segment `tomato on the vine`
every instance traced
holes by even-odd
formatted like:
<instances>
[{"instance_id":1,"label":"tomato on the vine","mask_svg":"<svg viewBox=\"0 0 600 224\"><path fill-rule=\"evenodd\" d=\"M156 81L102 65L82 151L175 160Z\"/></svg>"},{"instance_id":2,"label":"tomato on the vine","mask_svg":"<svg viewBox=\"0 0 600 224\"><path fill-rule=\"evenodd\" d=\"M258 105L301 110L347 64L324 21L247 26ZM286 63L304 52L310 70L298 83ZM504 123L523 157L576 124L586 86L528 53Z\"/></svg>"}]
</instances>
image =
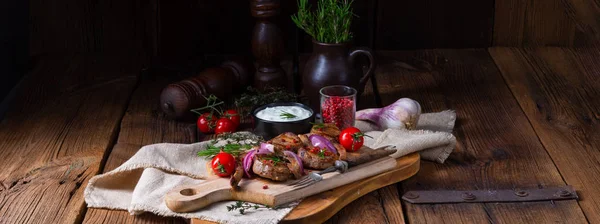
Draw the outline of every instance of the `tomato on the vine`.
<instances>
[{"instance_id":1,"label":"tomato on the vine","mask_svg":"<svg viewBox=\"0 0 600 224\"><path fill-rule=\"evenodd\" d=\"M342 146L348 151L353 152L351 151L356 151L362 147L364 143L364 139L363 136L368 136L361 132L358 128L354 127L350 127L341 131L341 133L339 136L339 141Z\"/></svg>"},{"instance_id":2,"label":"tomato on the vine","mask_svg":"<svg viewBox=\"0 0 600 224\"><path fill-rule=\"evenodd\" d=\"M235 124L236 128L239 126L240 122L240 116L238 112L236 110L230 109L231 110L227 110L223 113L222 117L228 118L230 120Z\"/></svg>"},{"instance_id":3,"label":"tomato on the vine","mask_svg":"<svg viewBox=\"0 0 600 224\"><path fill-rule=\"evenodd\" d=\"M217 117L211 113L204 113L198 117L197 124L197 126L200 132L205 133L209 133L213 132L216 126L217 121Z\"/></svg>"},{"instance_id":4,"label":"tomato on the vine","mask_svg":"<svg viewBox=\"0 0 600 224\"><path fill-rule=\"evenodd\" d=\"M230 154L223 152L221 152L214 156L214 157L211 162L211 166L215 174L221 177L227 177L231 175L235 171L236 161L235 163L235 158Z\"/></svg>"},{"instance_id":5,"label":"tomato on the vine","mask_svg":"<svg viewBox=\"0 0 600 224\"><path fill-rule=\"evenodd\" d=\"M234 132L236 129L237 128L235 124L230 119L226 118L219 118L217 121L215 130L215 134L230 133Z\"/></svg>"}]
</instances>

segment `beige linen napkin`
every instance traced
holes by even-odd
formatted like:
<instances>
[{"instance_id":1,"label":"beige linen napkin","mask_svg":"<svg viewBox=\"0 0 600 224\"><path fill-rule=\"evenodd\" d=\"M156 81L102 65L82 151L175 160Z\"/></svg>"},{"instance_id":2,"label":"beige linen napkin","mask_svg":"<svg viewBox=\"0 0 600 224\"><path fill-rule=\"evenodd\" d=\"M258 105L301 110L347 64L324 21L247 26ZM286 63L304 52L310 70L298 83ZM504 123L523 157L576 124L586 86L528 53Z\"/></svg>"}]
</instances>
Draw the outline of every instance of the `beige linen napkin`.
<instances>
[{"instance_id":1,"label":"beige linen napkin","mask_svg":"<svg viewBox=\"0 0 600 224\"><path fill-rule=\"evenodd\" d=\"M145 212L150 212L163 216L195 218L224 223L276 223L283 219L296 204L289 205L277 210L266 209L250 210L243 215L235 212L228 212L226 206L233 202L223 202L214 204L202 210L190 213L176 213L169 210L164 202L164 196L173 188L182 185L203 183L203 179L207 174L206 164L207 160L196 156L197 152L204 149L209 142L203 142L192 144L174 144L166 143L144 146L130 159L114 170L94 177L89 182L83 194L88 207L127 210L133 215ZM430 153L423 152L423 157L442 162L454 148L455 138L449 134L453 127L455 118L454 112L443 112L439 113L422 115L419 127L429 129L420 131L395 130L377 131L370 131L369 134L376 138L372 140L367 140L366 144L373 147L392 144L400 151L392 155L396 158L416 151L425 150Z\"/></svg>"},{"instance_id":2,"label":"beige linen napkin","mask_svg":"<svg viewBox=\"0 0 600 224\"><path fill-rule=\"evenodd\" d=\"M398 151L391 156L397 158L418 151L423 159L442 163L446 160L455 147L456 143L456 138L451 134L456 120L456 115L454 111L448 110L443 112L422 114L417 124L416 130L396 129L389 129L382 131L377 126L372 123L364 121L356 121L355 126L373 138L365 138L365 145L372 148L376 148L388 145L394 145Z\"/></svg>"}]
</instances>

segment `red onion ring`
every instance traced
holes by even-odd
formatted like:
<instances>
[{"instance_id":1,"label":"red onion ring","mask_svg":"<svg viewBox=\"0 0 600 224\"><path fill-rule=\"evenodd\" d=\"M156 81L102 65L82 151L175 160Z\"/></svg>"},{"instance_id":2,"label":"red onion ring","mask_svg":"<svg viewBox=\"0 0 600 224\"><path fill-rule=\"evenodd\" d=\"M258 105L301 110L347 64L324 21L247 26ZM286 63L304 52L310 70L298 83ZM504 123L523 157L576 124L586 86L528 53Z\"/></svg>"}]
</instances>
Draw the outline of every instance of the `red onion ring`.
<instances>
[{"instance_id":1,"label":"red onion ring","mask_svg":"<svg viewBox=\"0 0 600 224\"><path fill-rule=\"evenodd\" d=\"M257 153L256 153L257 155L268 154L274 153L274 145L267 143L261 143Z\"/></svg>"},{"instance_id":2,"label":"red onion ring","mask_svg":"<svg viewBox=\"0 0 600 224\"><path fill-rule=\"evenodd\" d=\"M247 176L247 177L251 177L250 171L253 163L254 155L256 154L257 150L251 150L244 158L242 163L244 171Z\"/></svg>"},{"instance_id":3,"label":"red onion ring","mask_svg":"<svg viewBox=\"0 0 600 224\"><path fill-rule=\"evenodd\" d=\"M324 137L319 135L314 134L308 137L314 147L325 148L334 153L337 154L337 151L333 145L329 140Z\"/></svg>"},{"instance_id":4,"label":"red onion ring","mask_svg":"<svg viewBox=\"0 0 600 224\"><path fill-rule=\"evenodd\" d=\"M304 174L304 170L302 161L298 155L291 151L285 150L284 153L285 156L289 158L293 158L297 163L299 167L302 174Z\"/></svg>"}]
</instances>

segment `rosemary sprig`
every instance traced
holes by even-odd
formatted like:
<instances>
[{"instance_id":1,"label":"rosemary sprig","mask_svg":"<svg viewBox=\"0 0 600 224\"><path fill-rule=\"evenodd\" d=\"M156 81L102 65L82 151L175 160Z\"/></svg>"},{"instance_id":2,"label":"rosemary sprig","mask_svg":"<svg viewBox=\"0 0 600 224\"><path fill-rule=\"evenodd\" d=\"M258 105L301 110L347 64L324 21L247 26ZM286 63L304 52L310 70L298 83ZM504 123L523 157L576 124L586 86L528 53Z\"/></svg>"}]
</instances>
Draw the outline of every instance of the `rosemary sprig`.
<instances>
[{"instance_id":1,"label":"rosemary sprig","mask_svg":"<svg viewBox=\"0 0 600 224\"><path fill-rule=\"evenodd\" d=\"M288 119L292 119L297 117L297 116L291 113L285 111L281 111L283 112L279 115L283 118Z\"/></svg>"},{"instance_id":2,"label":"rosemary sprig","mask_svg":"<svg viewBox=\"0 0 600 224\"><path fill-rule=\"evenodd\" d=\"M241 153L253 147L253 145L249 144L244 144L230 143L232 144L227 144L221 147L218 147L214 145L208 145L206 149L198 152L197 155L201 157L205 157L212 158L222 150L222 151L233 155L233 156L237 156Z\"/></svg>"},{"instance_id":3,"label":"rosemary sprig","mask_svg":"<svg viewBox=\"0 0 600 224\"><path fill-rule=\"evenodd\" d=\"M353 36L350 30L353 14L351 6L353 0L318 0L317 9L314 11L310 9L309 0L298 0L298 13L290 17L297 26L318 41L324 43L341 43L349 41Z\"/></svg>"}]
</instances>

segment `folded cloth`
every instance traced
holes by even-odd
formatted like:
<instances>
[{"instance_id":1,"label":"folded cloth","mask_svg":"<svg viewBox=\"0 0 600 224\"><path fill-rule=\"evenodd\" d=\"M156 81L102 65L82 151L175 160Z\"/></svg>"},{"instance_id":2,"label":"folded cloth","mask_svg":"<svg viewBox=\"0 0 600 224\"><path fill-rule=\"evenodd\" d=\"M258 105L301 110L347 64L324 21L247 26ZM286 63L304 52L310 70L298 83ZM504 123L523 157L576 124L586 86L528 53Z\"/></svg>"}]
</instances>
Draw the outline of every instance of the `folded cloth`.
<instances>
[{"instance_id":1,"label":"folded cloth","mask_svg":"<svg viewBox=\"0 0 600 224\"><path fill-rule=\"evenodd\" d=\"M365 138L365 145L372 148L376 148L388 145L394 145L398 151L391 156L397 158L418 151L423 159L442 163L446 160L455 147L456 143L456 138L451 134L456 120L456 115L454 111L448 110L443 112L422 114L417 123L416 130L394 129L380 130L377 125L366 121L356 121L355 126L373 138Z\"/></svg>"},{"instance_id":2,"label":"folded cloth","mask_svg":"<svg viewBox=\"0 0 600 224\"><path fill-rule=\"evenodd\" d=\"M293 203L277 210L267 209L247 210L243 215L238 212L227 211L227 206L233 202L219 202L199 211L188 213L175 213L168 209L164 201L164 196L172 189L181 185L200 184L208 174L206 164L209 160L196 156L197 152L205 149L209 142L201 142L193 144L174 144L166 143L144 146L132 157L119 167L109 172L91 178L84 192L84 197L88 207L127 210L133 215L148 212L163 216L194 218L224 223L276 223L283 219L293 208L297 204ZM399 151L391 156L396 158L416 151L427 150L422 153L423 157L440 162L445 160L454 146L455 138L449 133L454 125L455 116L452 111L422 115L417 127L428 129L424 130L411 131L399 129L393 130L377 131L375 127L371 127L368 132L374 139L366 139L365 145L373 147L388 145L395 145ZM226 143L228 141L220 141L217 145ZM370 125L360 122L356 125ZM240 134L252 135L246 132Z\"/></svg>"}]
</instances>

